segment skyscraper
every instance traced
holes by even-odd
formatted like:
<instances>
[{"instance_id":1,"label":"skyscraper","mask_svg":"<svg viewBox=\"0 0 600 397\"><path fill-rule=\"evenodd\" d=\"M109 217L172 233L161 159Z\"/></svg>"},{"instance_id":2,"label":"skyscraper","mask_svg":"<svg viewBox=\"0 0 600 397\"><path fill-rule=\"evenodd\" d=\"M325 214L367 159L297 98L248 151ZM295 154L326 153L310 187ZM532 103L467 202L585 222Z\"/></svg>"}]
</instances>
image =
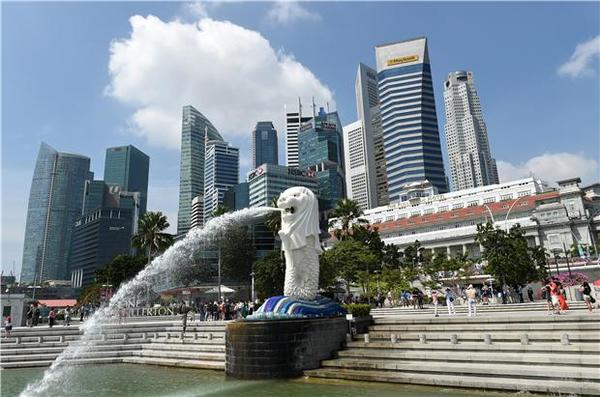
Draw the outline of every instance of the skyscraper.
<instances>
[{"instance_id":1,"label":"skyscraper","mask_svg":"<svg viewBox=\"0 0 600 397\"><path fill-rule=\"evenodd\" d=\"M363 210L370 209L376 200L374 169L370 176L369 173L367 155L367 151L372 150L373 146L368 147L366 143L365 129L362 120L359 120L343 127L344 155L345 164L344 164L346 183L346 191L347 197L356 201Z\"/></svg>"},{"instance_id":2,"label":"skyscraper","mask_svg":"<svg viewBox=\"0 0 600 397\"><path fill-rule=\"evenodd\" d=\"M278 141L277 132L274 127L272 122L268 121L263 121L257 123L252 135L253 145L252 149L253 151L253 167L255 168L262 164L278 164Z\"/></svg>"},{"instance_id":3,"label":"skyscraper","mask_svg":"<svg viewBox=\"0 0 600 397\"><path fill-rule=\"evenodd\" d=\"M193 107L188 105L183 107L180 173L179 206L177 228L177 235L185 235L191 226L191 208L193 198L204 193L205 140L222 140L222 137L209 120L197 110Z\"/></svg>"},{"instance_id":4,"label":"skyscraper","mask_svg":"<svg viewBox=\"0 0 600 397\"><path fill-rule=\"evenodd\" d=\"M474 82L473 73L469 71L457 71L449 74L444 84L444 99L446 119L445 130L448 148L453 190L460 190L499 183L496 163L491 154L486 125L483 118L480 102Z\"/></svg>"},{"instance_id":5,"label":"skyscraper","mask_svg":"<svg viewBox=\"0 0 600 397\"><path fill-rule=\"evenodd\" d=\"M223 204L225 192L230 188L239 183L239 148L230 147L228 143L220 141L206 141L206 148L204 190L204 222L208 222L218 205Z\"/></svg>"},{"instance_id":6,"label":"skyscraper","mask_svg":"<svg viewBox=\"0 0 600 397\"><path fill-rule=\"evenodd\" d=\"M119 186L121 191L134 192L140 192L139 212L140 216L146 212L149 171L149 157L144 153L132 145L127 146L113 147L106 149L104 172L104 182L108 185L115 185Z\"/></svg>"},{"instance_id":7,"label":"skyscraper","mask_svg":"<svg viewBox=\"0 0 600 397\"><path fill-rule=\"evenodd\" d=\"M441 150L430 65L426 37L376 46L377 72L382 128L388 180L388 191L390 203L406 199L407 184L420 183L426 180L430 182L440 194L448 191Z\"/></svg>"},{"instance_id":8,"label":"skyscraper","mask_svg":"<svg viewBox=\"0 0 600 397\"><path fill-rule=\"evenodd\" d=\"M385 158L381 156L377 157L377 150L383 150L383 140L381 129L376 123L379 119L379 103L376 71L361 63L358 68L355 86L358 122L344 127L344 151L347 191L348 197L358 201L362 209L367 209L381 205L387 204L387 190L385 164Z\"/></svg>"},{"instance_id":9,"label":"skyscraper","mask_svg":"<svg viewBox=\"0 0 600 397\"><path fill-rule=\"evenodd\" d=\"M299 168L315 172L318 184L318 196L320 200L320 209L324 211L333 208L338 200L345 197L343 142L343 132L341 122L337 112L326 113L322 107L318 114L308 122L301 126L298 134L299 152Z\"/></svg>"},{"instance_id":10,"label":"skyscraper","mask_svg":"<svg viewBox=\"0 0 600 397\"><path fill-rule=\"evenodd\" d=\"M302 116L302 106L300 98L298 100L298 112L286 112L286 165L292 167L298 167L299 163L298 152L298 132L301 125L311 120L313 115L307 116Z\"/></svg>"},{"instance_id":11,"label":"skyscraper","mask_svg":"<svg viewBox=\"0 0 600 397\"><path fill-rule=\"evenodd\" d=\"M85 181L93 178L93 173L89 172L90 159L84 156L59 152L45 143L41 143L31 185L24 242L23 259L21 275L21 282L26 283L40 282L51 279L67 279L69 251L74 222L81 214L84 191Z\"/></svg>"},{"instance_id":12,"label":"skyscraper","mask_svg":"<svg viewBox=\"0 0 600 397\"><path fill-rule=\"evenodd\" d=\"M69 262L70 276L74 287L86 287L94 282L96 270L100 269L108 264L118 255L130 255L130 244L132 232L132 220L133 214L131 209L117 208L99 208L88 213L77 220L74 225Z\"/></svg>"}]
</instances>

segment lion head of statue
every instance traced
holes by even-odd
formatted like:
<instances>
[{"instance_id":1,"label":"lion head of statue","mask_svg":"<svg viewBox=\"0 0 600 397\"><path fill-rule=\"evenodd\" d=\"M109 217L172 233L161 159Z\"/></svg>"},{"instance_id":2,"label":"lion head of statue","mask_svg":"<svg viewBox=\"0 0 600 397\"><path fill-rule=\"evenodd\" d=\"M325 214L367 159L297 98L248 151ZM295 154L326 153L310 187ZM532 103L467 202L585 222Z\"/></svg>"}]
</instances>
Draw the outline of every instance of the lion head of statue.
<instances>
[{"instance_id":1,"label":"lion head of statue","mask_svg":"<svg viewBox=\"0 0 600 397\"><path fill-rule=\"evenodd\" d=\"M307 245L307 237L314 236L313 243L316 249L320 252L319 233L320 235L319 222L318 201L313 193L310 189L303 187L293 187L284 191L280 196L277 202L277 206L282 210L281 221L281 229L279 232L284 250L290 250L302 248Z\"/></svg>"}]
</instances>

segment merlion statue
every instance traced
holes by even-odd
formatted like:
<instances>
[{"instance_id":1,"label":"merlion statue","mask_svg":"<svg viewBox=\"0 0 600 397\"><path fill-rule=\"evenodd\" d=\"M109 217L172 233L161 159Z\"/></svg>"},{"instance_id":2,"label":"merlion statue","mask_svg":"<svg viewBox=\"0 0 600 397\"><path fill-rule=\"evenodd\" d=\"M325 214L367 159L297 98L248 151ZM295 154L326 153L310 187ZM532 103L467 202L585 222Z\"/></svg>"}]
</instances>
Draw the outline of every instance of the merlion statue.
<instances>
[{"instance_id":1,"label":"merlion statue","mask_svg":"<svg viewBox=\"0 0 600 397\"><path fill-rule=\"evenodd\" d=\"M277 207L282 210L280 235L285 258L285 270L284 295L268 298L255 313L247 317L246 320L282 319L295 318L328 317L343 315L345 311L338 303L326 297L317 295L319 279L319 256L322 252L319 239L319 218L318 201L310 189L303 187L293 187L284 191L280 196L277 202Z\"/></svg>"},{"instance_id":2,"label":"merlion statue","mask_svg":"<svg viewBox=\"0 0 600 397\"><path fill-rule=\"evenodd\" d=\"M279 232L286 261L284 291L284 295L303 300L314 300L317 294L319 277L319 255L322 251L319 239L319 219L318 202L312 191L304 187L292 187L282 193L277 202L277 207L283 210L281 217L281 228Z\"/></svg>"}]
</instances>

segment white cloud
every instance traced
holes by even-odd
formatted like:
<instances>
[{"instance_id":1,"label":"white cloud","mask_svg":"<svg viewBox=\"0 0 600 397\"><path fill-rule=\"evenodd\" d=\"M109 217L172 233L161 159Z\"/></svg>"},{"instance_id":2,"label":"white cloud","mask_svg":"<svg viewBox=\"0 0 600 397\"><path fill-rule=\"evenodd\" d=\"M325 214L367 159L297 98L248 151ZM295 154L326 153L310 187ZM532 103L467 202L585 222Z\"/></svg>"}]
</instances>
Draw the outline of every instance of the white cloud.
<instances>
[{"instance_id":1,"label":"white cloud","mask_svg":"<svg viewBox=\"0 0 600 397\"><path fill-rule=\"evenodd\" d=\"M135 108L129 127L130 131L145 138L152 144L174 148L180 145L181 107L190 103L211 120L224 136L247 136L258 120L273 120L281 132L283 126L284 104L295 104L299 95L307 102L313 95L318 103L334 103L332 92L310 70L294 59L292 55L273 49L268 41L259 33L228 22L204 18L194 24L177 21L165 22L154 16L144 17L137 15L130 18L132 30L129 37L113 41L110 48L109 72L111 81L105 92L118 100Z\"/></svg>"},{"instance_id":2,"label":"white cloud","mask_svg":"<svg viewBox=\"0 0 600 397\"><path fill-rule=\"evenodd\" d=\"M562 76L568 76L572 78L576 78L578 77L592 74L594 70L591 66L594 58L600 56L600 35L599 35L585 42L577 44L574 52L568 61L560 66L557 73Z\"/></svg>"},{"instance_id":3,"label":"white cloud","mask_svg":"<svg viewBox=\"0 0 600 397\"><path fill-rule=\"evenodd\" d=\"M548 182L553 183L559 180L575 177L580 177L586 183L594 182L599 180L598 160L589 158L582 154L564 153L546 153L532 158L524 163L514 164L504 161L497 161L497 165L501 183L527 177L532 175Z\"/></svg>"},{"instance_id":4,"label":"white cloud","mask_svg":"<svg viewBox=\"0 0 600 397\"><path fill-rule=\"evenodd\" d=\"M185 13L190 15L198 20L203 18L208 17L208 12L207 7L205 3L200 1L195 1L197 2L184 3L183 8Z\"/></svg>"},{"instance_id":5,"label":"white cloud","mask_svg":"<svg viewBox=\"0 0 600 397\"><path fill-rule=\"evenodd\" d=\"M314 12L308 10L296 1L286 0L275 1L272 6L267 15L270 20L280 24L289 24L299 20L316 21L321 19L320 15Z\"/></svg>"}]
</instances>

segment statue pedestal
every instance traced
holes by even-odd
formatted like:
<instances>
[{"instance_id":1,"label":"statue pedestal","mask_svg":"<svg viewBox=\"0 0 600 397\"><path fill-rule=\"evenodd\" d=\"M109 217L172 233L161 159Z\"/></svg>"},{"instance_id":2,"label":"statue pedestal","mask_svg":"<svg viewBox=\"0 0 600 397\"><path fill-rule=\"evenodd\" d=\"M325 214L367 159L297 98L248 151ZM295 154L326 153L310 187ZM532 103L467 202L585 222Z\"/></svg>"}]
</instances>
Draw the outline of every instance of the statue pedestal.
<instances>
[{"instance_id":1,"label":"statue pedestal","mask_svg":"<svg viewBox=\"0 0 600 397\"><path fill-rule=\"evenodd\" d=\"M286 378L296 377L302 375L303 370L319 368L321 360L330 359L334 352L342 348L348 329L347 321L343 316L333 318L324 318L252 321L239 320L228 324L226 331L226 375L242 379Z\"/></svg>"}]
</instances>

